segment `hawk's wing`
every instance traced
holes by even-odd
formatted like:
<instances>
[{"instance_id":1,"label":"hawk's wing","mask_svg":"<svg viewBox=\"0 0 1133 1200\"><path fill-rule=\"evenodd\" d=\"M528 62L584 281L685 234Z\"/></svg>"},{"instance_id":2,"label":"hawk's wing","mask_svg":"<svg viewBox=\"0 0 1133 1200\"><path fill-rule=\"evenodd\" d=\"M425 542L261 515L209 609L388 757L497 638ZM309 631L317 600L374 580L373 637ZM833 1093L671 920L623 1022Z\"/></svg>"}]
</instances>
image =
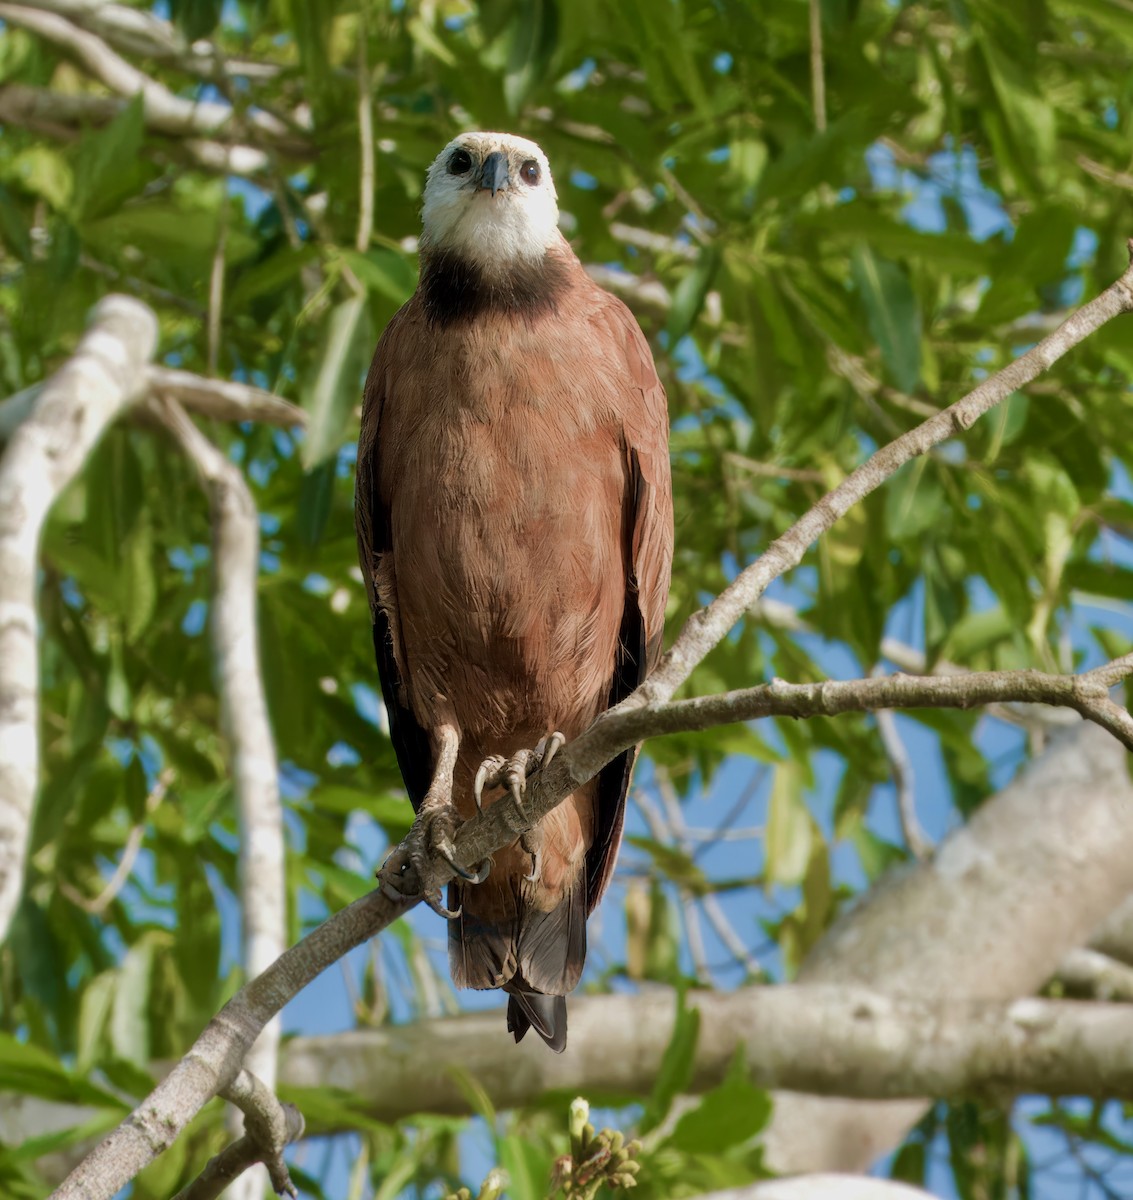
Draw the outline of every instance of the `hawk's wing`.
<instances>
[{"instance_id":1,"label":"hawk's wing","mask_svg":"<svg viewBox=\"0 0 1133 1200\"><path fill-rule=\"evenodd\" d=\"M593 319L596 345L624 366L622 394L611 398L621 419L626 463L625 515L623 533L627 583L615 673L609 700L612 707L626 697L642 682L660 658L674 542L666 395L656 372L649 346L630 310L617 298L605 292ZM621 840L626 796L636 752L635 748L619 756L599 772L593 842L587 854L588 912L597 905L611 878Z\"/></svg>"},{"instance_id":2,"label":"hawk's wing","mask_svg":"<svg viewBox=\"0 0 1133 1200\"><path fill-rule=\"evenodd\" d=\"M410 709L404 685L405 667L397 594L396 570L392 550L389 512L381 499L378 452L383 408L387 399L393 358L398 332L415 300L411 300L390 322L379 341L366 379L356 466L355 519L360 563L372 613L373 637L383 699L388 716L391 738L405 785L415 811L419 807L433 776L432 748L428 734L417 721Z\"/></svg>"}]
</instances>

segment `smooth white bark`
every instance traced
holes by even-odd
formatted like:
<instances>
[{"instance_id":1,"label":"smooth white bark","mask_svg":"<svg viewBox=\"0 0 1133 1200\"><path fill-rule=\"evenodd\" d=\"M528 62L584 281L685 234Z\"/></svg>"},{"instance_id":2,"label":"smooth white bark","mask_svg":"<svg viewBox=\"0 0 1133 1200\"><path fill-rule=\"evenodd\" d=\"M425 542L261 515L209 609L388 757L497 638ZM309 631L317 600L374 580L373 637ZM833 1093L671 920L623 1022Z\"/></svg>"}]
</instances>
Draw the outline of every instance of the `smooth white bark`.
<instances>
[{"instance_id":1,"label":"smooth white bark","mask_svg":"<svg viewBox=\"0 0 1133 1200\"><path fill-rule=\"evenodd\" d=\"M92 322L73 355L41 388L31 409L11 435L0 461L0 942L5 938L22 889L26 850L38 781L38 624L36 608L37 557L43 524L55 499L76 474L107 425L137 397L146 380L145 365L156 347L158 328L153 312L138 300L114 294L101 301L93 311Z\"/></svg>"}]
</instances>

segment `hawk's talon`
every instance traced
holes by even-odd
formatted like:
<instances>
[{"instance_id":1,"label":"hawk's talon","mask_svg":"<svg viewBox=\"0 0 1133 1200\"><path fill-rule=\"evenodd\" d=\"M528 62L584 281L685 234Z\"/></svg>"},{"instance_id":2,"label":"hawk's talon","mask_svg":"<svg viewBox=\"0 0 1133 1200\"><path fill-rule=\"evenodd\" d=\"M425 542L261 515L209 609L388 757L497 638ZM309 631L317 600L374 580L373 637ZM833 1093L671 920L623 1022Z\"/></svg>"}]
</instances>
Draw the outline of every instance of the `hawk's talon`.
<instances>
[{"instance_id":1,"label":"hawk's talon","mask_svg":"<svg viewBox=\"0 0 1133 1200\"><path fill-rule=\"evenodd\" d=\"M523 876L523 879L528 882L537 882L539 874L539 867L540 853L538 849L530 853L532 860L531 872Z\"/></svg>"},{"instance_id":2,"label":"hawk's talon","mask_svg":"<svg viewBox=\"0 0 1133 1200\"><path fill-rule=\"evenodd\" d=\"M558 752L566 743L566 737L560 732L554 731L546 740L541 763L541 770L546 770L551 764Z\"/></svg>"},{"instance_id":3,"label":"hawk's talon","mask_svg":"<svg viewBox=\"0 0 1133 1200\"><path fill-rule=\"evenodd\" d=\"M490 775L494 780L505 768L508 762L502 756L493 755L483 761L477 771L474 782L474 798L478 812L482 808L483 790Z\"/></svg>"},{"instance_id":4,"label":"hawk's talon","mask_svg":"<svg viewBox=\"0 0 1133 1200\"><path fill-rule=\"evenodd\" d=\"M461 917L463 910L462 904L455 910L451 910L446 907L441 897L441 893L439 889L434 893L426 892L421 897L431 910L447 920L453 920Z\"/></svg>"}]
</instances>

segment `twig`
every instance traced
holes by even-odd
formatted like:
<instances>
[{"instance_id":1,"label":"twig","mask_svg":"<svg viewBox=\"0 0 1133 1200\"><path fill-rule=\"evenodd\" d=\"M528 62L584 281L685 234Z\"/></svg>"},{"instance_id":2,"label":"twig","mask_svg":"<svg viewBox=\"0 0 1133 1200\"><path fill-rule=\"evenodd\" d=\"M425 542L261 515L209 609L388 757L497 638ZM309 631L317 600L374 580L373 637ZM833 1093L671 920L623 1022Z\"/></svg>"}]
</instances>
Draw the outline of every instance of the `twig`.
<instances>
[{"instance_id":1,"label":"twig","mask_svg":"<svg viewBox=\"0 0 1133 1200\"><path fill-rule=\"evenodd\" d=\"M285 427L305 427L308 417L304 410L275 394L253 386L229 380L212 379L185 371L151 365L148 371L148 379L154 391L208 417L231 421L252 421Z\"/></svg>"},{"instance_id":2,"label":"twig","mask_svg":"<svg viewBox=\"0 0 1133 1200\"><path fill-rule=\"evenodd\" d=\"M221 1094L244 1113L245 1135L212 1159L196 1179L178 1193L174 1200L216 1200L246 1169L263 1162L277 1195L298 1196L283 1157L285 1147L303 1136L304 1123L301 1113L294 1105L281 1102L259 1078L243 1069Z\"/></svg>"},{"instance_id":3,"label":"twig","mask_svg":"<svg viewBox=\"0 0 1133 1200\"><path fill-rule=\"evenodd\" d=\"M722 457L725 461L752 475L801 482L824 483L824 477L819 470L792 468L773 463L759 462L733 451L725 451Z\"/></svg>"},{"instance_id":4,"label":"twig","mask_svg":"<svg viewBox=\"0 0 1133 1200\"><path fill-rule=\"evenodd\" d=\"M174 26L149 11L102 0L23 0L24 6L56 13L91 31L122 51L172 64L188 73L213 80L220 52L212 42L200 38L189 46ZM260 80L274 78L284 69L278 64L238 59L227 62L230 74Z\"/></svg>"},{"instance_id":5,"label":"twig","mask_svg":"<svg viewBox=\"0 0 1133 1200\"><path fill-rule=\"evenodd\" d=\"M813 110L816 131L820 133L825 132L827 124L821 5L820 0L809 0L809 22L810 62Z\"/></svg>"},{"instance_id":6,"label":"twig","mask_svg":"<svg viewBox=\"0 0 1133 1200\"><path fill-rule=\"evenodd\" d=\"M131 827L120 859L113 873L96 897L89 899L65 879L59 879L59 890L70 900L85 911L93 915L99 915L112 903L129 877L144 838L146 821L157 809L166 795L173 778L172 768L165 768L159 775L145 802L144 810L146 818Z\"/></svg>"},{"instance_id":7,"label":"twig","mask_svg":"<svg viewBox=\"0 0 1133 1200\"><path fill-rule=\"evenodd\" d=\"M86 252L81 252L79 259L80 265L87 270L141 295L179 309L199 319L206 315L206 310L191 300L152 283L140 277L124 272L113 266L95 258Z\"/></svg>"},{"instance_id":8,"label":"twig","mask_svg":"<svg viewBox=\"0 0 1133 1200\"><path fill-rule=\"evenodd\" d=\"M375 153L370 72L367 61L368 11L366 0L362 0L357 33L358 43L357 79L358 83L358 112L361 166L360 179L359 215L355 246L359 253L364 253L369 247L373 228L375 173Z\"/></svg>"},{"instance_id":9,"label":"twig","mask_svg":"<svg viewBox=\"0 0 1133 1200\"><path fill-rule=\"evenodd\" d=\"M283 817L278 785L278 764L268 716L259 655L256 612L256 587L259 569L259 523L257 509L240 470L198 430L179 405L167 399L152 401L150 406L197 468L212 502L214 589L211 607L213 648L216 658L222 722L228 737L239 824L241 898L244 923L244 965L247 978L255 978L280 957L286 944L286 892ZM275 1083L280 1032L277 1021L269 1022L243 1061L269 1090Z\"/></svg>"},{"instance_id":10,"label":"twig","mask_svg":"<svg viewBox=\"0 0 1133 1200\"><path fill-rule=\"evenodd\" d=\"M229 200L226 192L221 195L220 209L218 217L217 240L210 271L207 329L207 370L210 377L217 374L223 307L226 247L229 219Z\"/></svg>"},{"instance_id":11,"label":"twig","mask_svg":"<svg viewBox=\"0 0 1133 1200\"><path fill-rule=\"evenodd\" d=\"M1056 978L1063 986L1076 994L1084 994L1095 1000L1133 1002L1133 967L1088 947L1079 947L1066 955L1059 966Z\"/></svg>"},{"instance_id":12,"label":"twig","mask_svg":"<svg viewBox=\"0 0 1133 1200\"><path fill-rule=\"evenodd\" d=\"M77 59L86 70L113 92L125 97L142 95L147 126L158 132L179 136L214 136L238 127L233 109L228 105L213 101L191 101L177 96L123 58L97 35L75 25L61 15L19 4L0 3L0 19L22 27L59 46ZM255 110L244 115L243 122L266 140L281 147L297 148L295 136L285 124L266 112Z\"/></svg>"},{"instance_id":13,"label":"twig","mask_svg":"<svg viewBox=\"0 0 1133 1200\"><path fill-rule=\"evenodd\" d=\"M78 471L106 426L139 394L145 383L144 363L152 356L157 340L157 322L151 310L135 299L113 294L95 306L91 325L71 358L43 386L30 413L14 431L0 459L0 942L5 937L21 891L28 832L37 788L39 743L38 718L39 693L36 600L37 553L41 530L51 505Z\"/></svg>"},{"instance_id":14,"label":"twig","mask_svg":"<svg viewBox=\"0 0 1133 1200\"><path fill-rule=\"evenodd\" d=\"M45 88L15 83L0 84L0 123L31 129L54 138L77 138L84 128L104 126L122 112L128 102L120 98L83 93L61 93ZM271 162L268 154L259 149L238 143L226 144L202 137L190 137L181 142L185 150L205 169L244 176L256 175L268 168ZM303 157L310 154L295 150L292 156Z\"/></svg>"},{"instance_id":15,"label":"twig","mask_svg":"<svg viewBox=\"0 0 1133 1200\"><path fill-rule=\"evenodd\" d=\"M906 846L915 858L921 859L930 854L932 847L919 822L916 811L914 776L912 764L899 733L893 713L885 709L878 709L875 714L879 735L889 764L895 790L899 819ZM876 677L882 674L879 667L872 673Z\"/></svg>"},{"instance_id":16,"label":"twig","mask_svg":"<svg viewBox=\"0 0 1133 1200\"><path fill-rule=\"evenodd\" d=\"M902 465L949 438L965 433L976 420L1052 365L1068 351L1113 318L1133 309L1133 266L1110 287L1069 317L1056 331L975 388L968 395L880 449L809 510L705 608L690 617L677 640L652 676L620 708L644 706L668 700L694 669L725 636L772 581L800 562L810 545L854 506L890 478Z\"/></svg>"}]
</instances>

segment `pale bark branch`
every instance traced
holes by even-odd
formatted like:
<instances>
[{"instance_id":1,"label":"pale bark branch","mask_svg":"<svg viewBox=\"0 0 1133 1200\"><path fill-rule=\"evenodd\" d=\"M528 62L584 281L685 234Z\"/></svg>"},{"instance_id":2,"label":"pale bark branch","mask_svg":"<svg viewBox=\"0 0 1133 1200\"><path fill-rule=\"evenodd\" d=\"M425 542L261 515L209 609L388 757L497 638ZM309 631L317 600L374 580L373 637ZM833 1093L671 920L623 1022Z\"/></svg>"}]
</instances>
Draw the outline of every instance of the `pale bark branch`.
<instances>
[{"instance_id":1,"label":"pale bark branch","mask_svg":"<svg viewBox=\"0 0 1133 1200\"><path fill-rule=\"evenodd\" d=\"M1060 964L1055 978L1071 995L1080 995L1095 999L1109 1001L1133 1002L1133 967L1087 947L1078 947L1068 953Z\"/></svg>"},{"instance_id":2,"label":"pale bark branch","mask_svg":"<svg viewBox=\"0 0 1133 1200\"><path fill-rule=\"evenodd\" d=\"M211 501L213 532L212 549L214 580L211 621L223 726L227 735L238 817L241 904L244 926L244 965L247 978L256 978L281 956L286 946L286 881L283 815L278 786L278 763L268 716L259 651L256 592L259 569L259 520L255 503L240 470L196 428L180 406L166 398L150 405L199 471ZM243 1060L247 1068L269 1091L275 1087L280 1030L278 1020L269 1021Z\"/></svg>"},{"instance_id":3,"label":"pale bark branch","mask_svg":"<svg viewBox=\"0 0 1133 1200\"><path fill-rule=\"evenodd\" d=\"M177 401L182 405L211 418L230 421L252 421L285 427L305 427L308 418L305 410L274 394L254 386L230 380L212 379L189 372L165 367L150 366L148 378L154 392Z\"/></svg>"},{"instance_id":4,"label":"pale bark branch","mask_svg":"<svg viewBox=\"0 0 1133 1200\"><path fill-rule=\"evenodd\" d=\"M690 1091L700 1093L722 1082L739 1046L756 1084L822 1096L873 1099L1041 1094L1133 1099L1133 1006L1122 1003L1026 998L1007 1002L934 995L886 995L859 984L750 985L731 992L688 992L687 1003L701 1011ZM675 997L666 987L636 994L575 997L570 1010L572 1044L562 1056L550 1056L536 1044L514 1046L496 1012L472 1013L380 1029L292 1039L287 1049L282 1080L292 1088L332 1086L350 1093L376 1120L393 1121L418 1111L461 1116L473 1111L471 1098L451 1082L458 1067L483 1086L497 1109L521 1107L550 1092L628 1095L646 1093L655 1079L673 1030Z\"/></svg>"},{"instance_id":5,"label":"pale bark branch","mask_svg":"<svg viewBox=\"0 0 1133 1200\"><path fill-rule=\"evenodd\" d=\"M30 413L14 431L0 459L0 942L4 939L19 899L38 779L39 732L38 625L36 610L36 577L40 535L51 505L78 471L105 428L145 388L145 365L156 347L157 325L152 311L134 299L113 294L94 308L91 325L71 358L41 387Z\"/></svg>"},{"instance_id":6,"label":"pale bark branch","mask_svg":"<svg viewBox=\"0 0 1133 1200\"><path fill-rule=\"evenodd\" d=\"M771 1180L745 1187L716 1192L699 1197L698 1200L933 1200L932 1194L919 1188L893 1181L856 1175L815 1174L785 1179Z\"/></svg>"},{"instance_id":7,"label":"pale bark branch","mask_svg":"<svg viewBox=\"0 0 1133 1200\"><path fill-rule=\"evenodd\" d=\"M82 93L60 93L44 88L14 83L0 84L0 123L27 128L53 138L76 139L85 128L103 126L121 113L128 101L119 98ZM265 171L272 164L269 155L259 148L237 143L229 144L205 137L188 137L180 144L206 170L249 176Z\"/></svg>"},{"instance_id":8,"label":"pale bark branch","mask_svg":"<svg viewBox=\"0 0 1133 1200\"><path fill-rule=\"evenodd\" d=\"M283 1155L286 1146L300 1138L305 1130L302 1115L294 1105L281 1103L264 1082L246 1070L242 1070L222 1095L244 1114L245 1135L208 1162L200 1175L176 1195L175 1200L215 1200L251 1167L263 1164L276 1194L297 1197L298 1193L291 1179Z\"/></svg>"},{"instance_id":9,"label":"pale bark branch","mask_svg":"<svg viewBox=\"0 0 1133 1200\"><path fill-rule=\"evenodd\" d=\"M257 79L269 79L278 75L283 68L276 64L235 58L224 60L218 48L208 39L200 39L189 45L176 28L149 11L102 0L22 0L22 6L58 14L100 36L118 50L172 65L211 81L224 61L229 74Z\"/></svg>"},{"instance_id":10,"label":"pale bark branch","mask_svg":"<svg viewBox=\"0 0 1133 1200\"><path fill-rule=\"evenodd\" d=\"M1069 952L1080 946L1133 889L1133 789L1126 766L1127 754L1115 740L1089 723L1051 737L1049 749L938 846L932 858L889 873L861 902L844 913L816 944L799 970L798 982L832 985L864 984L891 995L946 996L950 1001L1009 1002L1043 988ZM892 1148L923 1112L925 1101L854 1101L779 1092L765 1138L765 1160L779 1172L860 1171Z\"/></svg>"},{"instance_id":11,"label":"pale bark branch","mask_svg":"<svg viewBox=\"0 0 1133 1200\"><path fill-rule=\"evenodd\" d=\"M237 116L231 106L215 101L192 101L179 97L122 57L99 36L74 24L59 13L20 4L0 3L0 20L22 27L55 44L72 56L94 77L112 91L123 97L142 96L147 126L157 132L177 137L209 137L226 136L236 131L254 132L257 138L282 148L304 152L309 148L279 119L261 110L251 111Z\"/></svg>"}]
</instances>

